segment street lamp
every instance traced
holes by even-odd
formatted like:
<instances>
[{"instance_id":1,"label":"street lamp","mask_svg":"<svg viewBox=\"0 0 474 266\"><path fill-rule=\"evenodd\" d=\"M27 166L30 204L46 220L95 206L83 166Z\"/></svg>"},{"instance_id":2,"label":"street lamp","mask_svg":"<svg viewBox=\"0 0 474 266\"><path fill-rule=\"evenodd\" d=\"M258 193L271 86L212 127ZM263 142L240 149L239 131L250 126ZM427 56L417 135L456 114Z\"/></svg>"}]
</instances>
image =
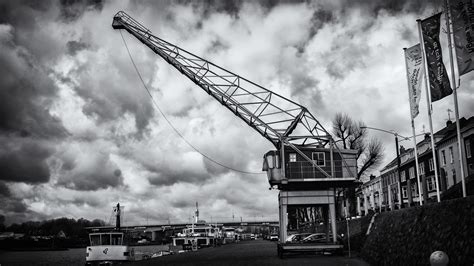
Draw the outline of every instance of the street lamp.
<instances>
[{"instance_id":1,"label":"street lamp","mask_svg":"<svg viewBox=\"0 0 474 266\"><path fill-rule=\"evenodd\" d=\"M399 141L400 142L404 141L409 140L415 137L423 136L428 134L429 136L429 133L421 133L414 136L412 136L406 137L404 138Z\"/></svg>"},{"instance_id":2,"label":"street lamp","mask_svg":"<svg viewBox=\"0 0 474 266\"><path fill-rule=\"evenodd\" d=\"M388 131L383 129L365 126L362 126L359 128L364 129L369 129L379 131L390 134L394 135L395 139L396 150L397 160L397 169L398 181L399 185L398 187L398 191L400 202L400 208L403 208L403 197L401 189L401 183L400 166L401 162L400 158L399 145L398 136L399 136L403 139L409 139L406 137L404 137L400 135L396 132L392 130Z\"/></svg>"}]
</instances>

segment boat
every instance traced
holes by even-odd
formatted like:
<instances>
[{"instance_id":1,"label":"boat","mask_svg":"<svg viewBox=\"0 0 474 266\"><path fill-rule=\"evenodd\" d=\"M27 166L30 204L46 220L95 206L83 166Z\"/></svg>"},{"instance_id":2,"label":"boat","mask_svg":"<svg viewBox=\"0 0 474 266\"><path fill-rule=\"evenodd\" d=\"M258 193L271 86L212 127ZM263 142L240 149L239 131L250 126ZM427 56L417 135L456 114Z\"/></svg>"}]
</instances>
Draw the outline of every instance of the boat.
<instances>
[{"instance_id":1,"label":"boat","mask_svg":"<svg viewBox=\"0 0 474 266\"><path fill-rule=\"evenodd\" d=\"M223 233L224 243L232 243L238 240L238 233L237 233L235 228L231 227L225 227L221 230L223 230Z\"/></svg>"},{"instance_id":2,"label":"boat","mask_svg":"<svg viewBox=\"0 0 474 266\"><path fill-rule=\"evenodd\" d=\"M183 246L183 250L184 249L192 247L193 250L199 247L207 247L217 245L220 238L221 233L217 225L212 225L206 224L206 222L202 220L199 220L199 214L198 203L196 202L195 220L192 224L187 226L179 233L173 238L173 246Z\"/></svg>"},{"instance_id":3,"label":"boat","mask_svg":"<svg viewBox=\"0 0 474 266\"><path fill-rule=\"evenodd\" d=\"M86 249L86 265L108 265L135 260L134 249L129 247L124 240L125 235L120 226L120 216L121 212L120 205L119 202L114 209L114 213L116 218L116 225L114 229L110 231L98 232L93 232L89 234L90 245Z\"/></svg>"},{"instance_id":4,"label":"boat","mask_svg":"<svg viewBox=\"0 0 474 266\"><path fill-rule=\"evenodd\" d=\"M177 236L173 237L173 246L180 246L193 245L193 243L199 247L207 247L216 245L219 238L220 233L219 228L215 227L211 225L201 224L202 225L197 224L197 225L194 224L183 229L182 233L178 233Z\"/></svg>"}]
</instances>

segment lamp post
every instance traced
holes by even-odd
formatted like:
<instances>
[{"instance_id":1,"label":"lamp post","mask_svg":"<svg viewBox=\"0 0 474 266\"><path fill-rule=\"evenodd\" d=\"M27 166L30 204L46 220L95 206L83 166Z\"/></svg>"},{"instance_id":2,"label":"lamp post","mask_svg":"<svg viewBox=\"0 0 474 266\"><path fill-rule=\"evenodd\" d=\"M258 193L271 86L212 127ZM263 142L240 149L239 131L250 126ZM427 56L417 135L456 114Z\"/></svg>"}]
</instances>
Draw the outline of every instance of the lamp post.
<instances>
[{"instance_id":1,"label":"lamp post","mask_svg":"<svg viewBox=\"0 0 474 266\"><path fill-rule=\"evenodd\" d=\"M398 186L398 191L400 202L400 208L403 208L403 197L401 189L401 180L400 169L401 159L400 161L399 143L398 136L402 137L402 139L407 139L407 138L400 135L392 130L388 131L383 129L365 126L362 126L359 128L364 129L369 129L379 131L390 134L394 135L395 139L396 151L397 166Z\"/></svg>"}]
</instances>

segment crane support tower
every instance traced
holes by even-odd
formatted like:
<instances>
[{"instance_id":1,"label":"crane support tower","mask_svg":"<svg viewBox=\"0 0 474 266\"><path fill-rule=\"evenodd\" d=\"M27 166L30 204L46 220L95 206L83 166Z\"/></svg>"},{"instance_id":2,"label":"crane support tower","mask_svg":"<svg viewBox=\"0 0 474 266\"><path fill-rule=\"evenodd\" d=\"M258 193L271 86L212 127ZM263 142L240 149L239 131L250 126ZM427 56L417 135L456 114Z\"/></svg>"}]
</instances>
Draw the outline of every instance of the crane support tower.
<instances>
[{"instance_id":1,"label":"crane support tower","mask_svg":"<svg viewBox=\"0 0 474 266\"><path fill-rule=\"evenodd\" d=\"M299 104L181 48L156 36L148 29L121 10L114 16L112 25L113 29L123 29L130 33L201 88L274 145L275 149L263 154L263 171L266 171L270 187L279 188L279 216L280 224L278 250L280 256L287 252L330 250L342 250L342 245L338 242L336 228L335 189L353 186L356 182L356 151L339 149L335 144L331 135L307 109ZM288 235L298 233L312 233L323 228L324 234L319 240L304 242L287 241Z\"/></svg>"}]
</instances>

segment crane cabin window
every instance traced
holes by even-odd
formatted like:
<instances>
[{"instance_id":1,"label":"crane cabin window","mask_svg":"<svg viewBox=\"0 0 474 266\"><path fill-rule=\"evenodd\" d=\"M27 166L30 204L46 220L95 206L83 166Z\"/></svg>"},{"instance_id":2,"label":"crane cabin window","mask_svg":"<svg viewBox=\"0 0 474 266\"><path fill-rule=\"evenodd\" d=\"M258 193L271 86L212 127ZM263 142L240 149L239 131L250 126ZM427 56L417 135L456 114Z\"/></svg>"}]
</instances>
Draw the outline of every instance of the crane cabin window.
<instances>
[{"instance_id":1,"label":"crane cabin window","mask_svg":"<svg viewBox=\"0 0 474 266\"><path fill-rule=\"evenodd\" d=\"M272 155L270 155L266 157L267 163L267 167L271 169L275 168L274 167L274 156Z\"/></svg>"},{"instance_id":2,"label":"crane cabin window","mask_svg":"<svg viewBox=\"0 0 474 266\"><path fill-rule=\"evenodd\" d=\"M313 152L312 155L312 160L315 161L318 166L325 166L325 153L323 152Z\"/></svg>"},{"instance_id":3,"label":"crane cabin window","mask_svg":"<svg viewBox=\"0 0 474 266\"><path fill-rule=\"evenodd\" d=\"M289 162L296 162L297 159L296 154L297 153L290 153L289 156Z\"/></svg>"}]
</instances>

